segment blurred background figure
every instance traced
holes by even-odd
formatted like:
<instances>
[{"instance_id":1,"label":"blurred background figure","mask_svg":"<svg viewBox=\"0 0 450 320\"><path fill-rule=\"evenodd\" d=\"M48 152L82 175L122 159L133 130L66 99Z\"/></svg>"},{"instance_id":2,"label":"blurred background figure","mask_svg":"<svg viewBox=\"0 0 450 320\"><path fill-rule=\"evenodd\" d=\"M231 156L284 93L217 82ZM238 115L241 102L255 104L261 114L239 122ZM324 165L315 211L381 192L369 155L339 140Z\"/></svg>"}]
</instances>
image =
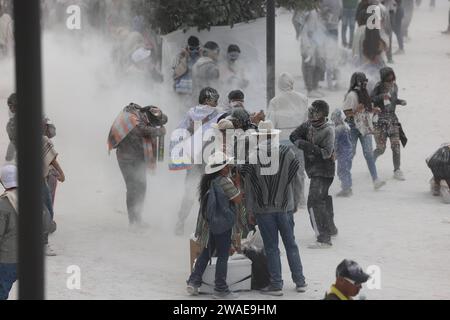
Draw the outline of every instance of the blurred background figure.
<instances>
[{"instance_id":1,"label":"blurred background figure","mask_svg":"<svg viewBox=\"0 0 450 320\"><path fill-rule=\"evenodd\" d=\"M342 42L343 47L352 48L355 29L356 17L356 11L358 4L358 0L343 0L342 28L341 32ZM347 38L347 30L349 33L349 38Z\"/></svg>"}]
</instances>

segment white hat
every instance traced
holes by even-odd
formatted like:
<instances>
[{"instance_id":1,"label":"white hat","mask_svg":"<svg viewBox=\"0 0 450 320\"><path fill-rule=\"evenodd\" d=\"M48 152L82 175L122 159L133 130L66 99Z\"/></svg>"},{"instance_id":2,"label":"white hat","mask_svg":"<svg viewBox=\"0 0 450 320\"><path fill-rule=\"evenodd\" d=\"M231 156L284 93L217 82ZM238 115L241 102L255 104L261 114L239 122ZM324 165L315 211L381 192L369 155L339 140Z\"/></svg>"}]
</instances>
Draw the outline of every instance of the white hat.
<instances>
[{"instance_id":1,"label":"white hat","mask_svg":"<svg viewBox=\"0 0 450 320\"><path fill-rule=\"evenodd\" d=\"M261 121L258 126L258 130L259 131L251 133L254 135L269 135L267 134L274 135L278 135L282 132L280 131L282 130L274 129L274 126L271 120L267 120L265 121Z\"/></svg>"},{"instance_id":2,"label":"white hat","mask_svg":"<svg viewBox=\"0 0 450 320\"><path fill-rule=\"evenodd\" d=\"M206 167L205 168L205 173L208 174L212 174L217 172L221 170L231 163L234 159L235 158L229 157L222 152L218 151L211 155L208 159L208 163Z\"/></svg>"},{"instance_id":3,"label":"white hat","mask_svg":"<svg viewBox=\"0 0 450 320\"><path fill-rule=\"evenodd\" d=\"M142 61L150 57L151 55L151 51L141 47L134 52L131 57L133 61L133 62L137 63Z\"/></svg>"},{"instance_id":4,"label":"white hat","mask_svg":"<svg viewBox=\"0 0 450 320\"><path fill-rule=\"evenodd\" d=\"M227 119L222 119L217 123L213 123L211 126L212 128L220 130L234 129L234 126L231 120Z\"/></svg>"},{"instance_id":5,"label":"white hat","mask_svg":"<svg viewBox=\"0 0 450 320\"><path fill-rule=\"evenodd\" d=\"M17 176L17 167L14 165L6 165L1 169L0 180L3 185L5 189L17 188L18 187Z\"/></svg>"}]
</instances>

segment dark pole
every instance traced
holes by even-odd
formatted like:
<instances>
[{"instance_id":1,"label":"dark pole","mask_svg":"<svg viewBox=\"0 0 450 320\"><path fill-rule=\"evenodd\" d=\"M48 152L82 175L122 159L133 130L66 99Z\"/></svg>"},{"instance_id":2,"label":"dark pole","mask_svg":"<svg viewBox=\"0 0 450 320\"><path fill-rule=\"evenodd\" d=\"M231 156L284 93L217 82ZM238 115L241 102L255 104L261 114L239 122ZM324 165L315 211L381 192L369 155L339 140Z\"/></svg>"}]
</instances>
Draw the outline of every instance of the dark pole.
<instances>
[{"instance_id":1,"label":"dark pole","mask_svg":"<svg viewBox=\"0 0 450 320\"><path fill-rule=\"evenodd\" d=\"M44 260L42 211L43 207L42 132L42 95L41 72L41 46L40 23L40 0L14 0L16 75L16 80L18 104L17 113L17 144L19 195L19 260L18 268L19 290L19 300L44 300Z\"/></svg>"},{"instance_id":2,"label":"dark pole","mask_svg":"<svg viewBox=\"0 0 450 320\"><path fill-rule=\"evenodd\" d=\"M266 46L267 54L267 104L275 95L275 0L267 0L267 27L266 31L267 39Z\"/></svg>"}]
</instances>

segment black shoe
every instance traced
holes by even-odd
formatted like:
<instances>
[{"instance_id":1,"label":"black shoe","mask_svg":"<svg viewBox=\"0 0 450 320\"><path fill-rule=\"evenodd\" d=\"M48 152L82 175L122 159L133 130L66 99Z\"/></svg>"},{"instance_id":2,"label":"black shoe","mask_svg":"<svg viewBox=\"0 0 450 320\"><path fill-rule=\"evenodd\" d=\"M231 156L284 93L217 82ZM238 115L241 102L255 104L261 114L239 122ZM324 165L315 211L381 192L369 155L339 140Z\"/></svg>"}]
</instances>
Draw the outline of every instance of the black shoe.
<instances>
[{"instance_id":1,"label":"black shoe","mask_svg":"<svg viewBox=\"0 0 450 320\"><path fill-rule=\"evenodd\" d=\"M260 290L260 293L264 295L279 296L283 296L283 292L282 289L273 287L273 286L270 285Z\"/></svg>"},{"instance_id":2,"label":"black shoe","mask_svg":"<svg viewBox=\"0 0 450 320\"><path fill-rule=\"evenodd\" d=\"M338 234L338 229L335 227L333 227L331 231L331 237L336 237Z\"/></svg>"}]
</instances>

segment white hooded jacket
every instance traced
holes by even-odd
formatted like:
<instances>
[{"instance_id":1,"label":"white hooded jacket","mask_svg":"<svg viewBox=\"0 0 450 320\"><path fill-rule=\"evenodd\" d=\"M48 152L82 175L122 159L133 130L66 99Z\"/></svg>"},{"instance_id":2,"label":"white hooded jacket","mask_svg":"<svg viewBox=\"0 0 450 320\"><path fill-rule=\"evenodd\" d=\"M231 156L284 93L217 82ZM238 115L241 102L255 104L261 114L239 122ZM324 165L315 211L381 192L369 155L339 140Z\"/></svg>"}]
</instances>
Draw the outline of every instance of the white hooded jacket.
<instances>
[{"instance_id":1,"label":"white hooded jacket","mask_svg":"<svg viewBox=\"0 0 450 320\"><path fill-rule=\"evenodd\" d=\"M291 133L299 126L307 120L308 114L308 100L306 96L298 92L294 91L294 80L292 76L286 72L280 75L278 84L280 90L277 96L270 101L269 105L267 118L273 122L275 128L281 130L280 141L288 140Z\"/></svg>"}]
</instances>

